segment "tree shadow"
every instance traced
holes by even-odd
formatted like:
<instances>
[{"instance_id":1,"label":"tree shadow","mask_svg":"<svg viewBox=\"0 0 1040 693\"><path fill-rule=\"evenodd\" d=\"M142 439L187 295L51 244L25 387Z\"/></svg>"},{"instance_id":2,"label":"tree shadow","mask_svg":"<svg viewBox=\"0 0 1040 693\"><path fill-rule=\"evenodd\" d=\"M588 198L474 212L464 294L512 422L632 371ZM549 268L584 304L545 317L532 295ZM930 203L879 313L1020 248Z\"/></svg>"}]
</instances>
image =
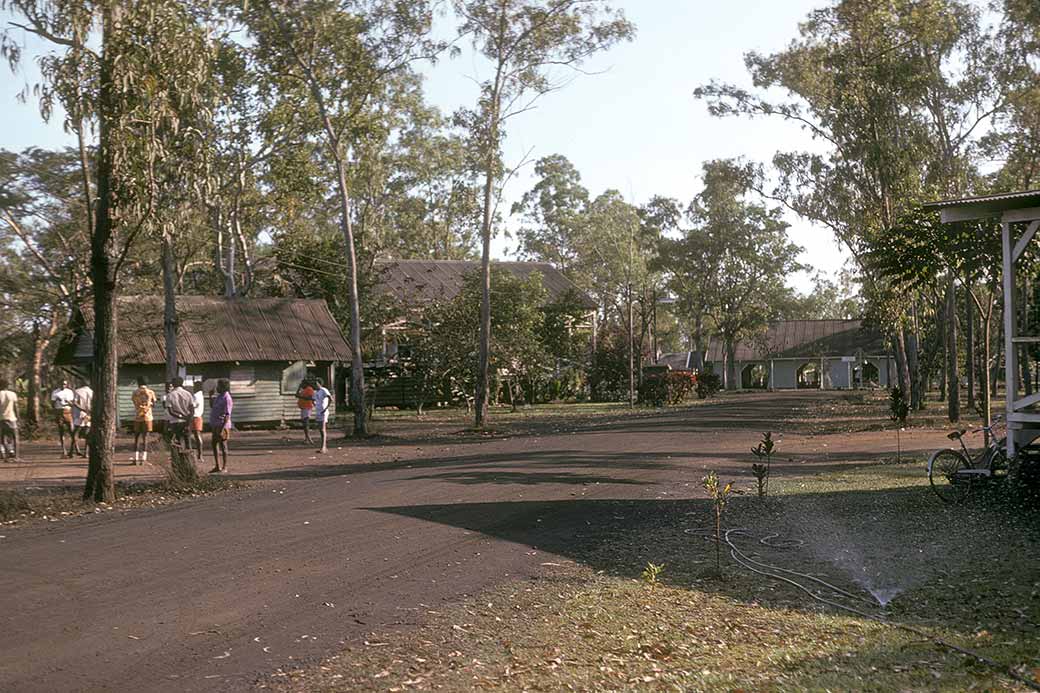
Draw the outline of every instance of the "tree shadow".
<instances>
[{"instance_id":1,"label":"tree shadow","mask_svg":"<svg viewBox=\"0 0 1040 693\"><path fill-rule=\"evenodd\" d=\"M1031 593L1039 586L1034 559L1040 549L1040 519L1033 513L984 502L955 507L941 505L924 486L880 491L837 491L761 499L749 497L733 497L724 523L731 527L747 527L750 535L734 538L743 552L762 563L817 576L862 598L849 604L898 622L936 624L970 633L982 627L1016 633L1040 632L1040 604ZM818 613L823 606L792 587L745 573L738 579L704 580L714 558L714 545L690 530L711 527L712 507L707 499L664 500L654 499L625 500L576 498L567 500L472 503L371 507L367 510L453 526L551 553L614 576L636 578L648 561L667 564L666 581L678 587L713 591L745 604L760 603ZM771 534L805 543L792 548L760 541ZM886 610L874 603L869 590L896 595ZM728 576L742 573L724 551Z\"/></svg>"}]
</instances>

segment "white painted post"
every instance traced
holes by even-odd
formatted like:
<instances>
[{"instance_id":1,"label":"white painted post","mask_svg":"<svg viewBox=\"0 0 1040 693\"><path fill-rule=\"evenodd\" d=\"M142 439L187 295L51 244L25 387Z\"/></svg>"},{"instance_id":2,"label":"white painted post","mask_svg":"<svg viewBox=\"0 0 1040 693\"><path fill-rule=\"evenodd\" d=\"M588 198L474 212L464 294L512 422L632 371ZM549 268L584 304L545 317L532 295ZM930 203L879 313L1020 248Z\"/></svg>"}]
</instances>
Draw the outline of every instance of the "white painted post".
<instances>
[{"instance_id":1,"label":"white painted post","mask_svg":"<svg viewBox=\"0 0 1040 693\"><path fill-rule=\"evenodd\" d=\"M769 390L771 391L775 390L774 369L774 360L770 358L769 365Z\"/></svg>"},{"instance_id":2,"label":"white painted post","mask_svg":"<svg viewBox=\"0 0 1040 693\"><path fill-rule=\"evenodd\" d=\"M824 391L825 388L824 382L825 380L825 359L821 356L820 363L820 383L819 388Z\"/></svg>"},{"instance_id":3,"label":"white painted post","mask_svg":"<svg viewBox=\"0 0 1040 693\"><path fill-rule=\"evenodd\" d=\"M1016 441L1011 419L1014 412L1014 401L1017 396L1019 375L1016 349L1014 340L1016 336L1015 269L1010 223L1005 221L1001 224L1002 232L1003 279L1005 354L1006 414L1008 428L1007 443L1007 452L1009 459L1015 456Z\"/></svg>"}]
</instances>

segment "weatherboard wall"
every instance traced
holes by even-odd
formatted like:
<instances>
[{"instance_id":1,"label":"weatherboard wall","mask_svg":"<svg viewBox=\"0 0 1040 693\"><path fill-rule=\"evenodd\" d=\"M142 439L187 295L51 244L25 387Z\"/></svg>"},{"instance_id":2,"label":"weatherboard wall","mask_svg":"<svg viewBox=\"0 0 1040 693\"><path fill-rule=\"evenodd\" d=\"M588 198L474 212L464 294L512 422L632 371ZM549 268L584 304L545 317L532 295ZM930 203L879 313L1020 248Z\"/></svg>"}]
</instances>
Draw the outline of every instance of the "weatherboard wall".
<instances>
[{"instance_id":1,"label":"weatherboard wall","mask_svg":"<svg viewBox=\"0 0 1040 693\"><path fill-rule=\"evenodd\" d=\"M287 364L283 362L234 364L235 368L245 367L252 368L255 379L247 391L236 392L232 385L233 410L232 419L235 424L267 424L298 420L300 413L295 395L299 383L307 369L301 367L301 363ZM160 366L127 365L120 368L118 379L118 408L120 421L127 425L134 419L135 413L131 398L137 387L136 379L143 375L159 398L154 410L154 419L165 420L166 416L161 400L164 389L164 368ZM202 364L186 367L187 374L207 376L211 373L219 374L230 369L233 364ZM326 363L311 371L320 372L328 384L331 380L331 375L324 375L331 369ZM208 421L209 405L207 401L204 417ZM330 414L335 415L335 403L330 404Z\"/></svg>"}]
</instances>

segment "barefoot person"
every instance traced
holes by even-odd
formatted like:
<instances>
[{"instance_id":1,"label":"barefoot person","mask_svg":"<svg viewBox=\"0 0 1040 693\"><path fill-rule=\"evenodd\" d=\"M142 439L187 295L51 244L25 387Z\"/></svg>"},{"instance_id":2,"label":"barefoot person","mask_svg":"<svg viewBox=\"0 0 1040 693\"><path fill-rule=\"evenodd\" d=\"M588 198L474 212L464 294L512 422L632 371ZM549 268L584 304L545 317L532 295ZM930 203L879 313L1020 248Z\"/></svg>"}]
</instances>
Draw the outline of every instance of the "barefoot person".
<instances>
[{"instance_id":1,"label":"barefoot person","mask_svg":"<svg viewBox=\"0 0 1040 693\"><path fill-rule=\"evenodd\" d=\"M296 394L300 411L300 415L305 437L305 443L309 445L313 444L310 432L310 422L314 412L314 400L315 390L310 379L305 378L301 383Z\"/></svg>"},{"instance_id":2,"label":"barefoot person","mask_svg":"<svg viewBox=\"0 0 1040 693\"><path fill-rule=\"evenodd\" d=\"M138 387L132 395L131 399L135 410L135 418L133 426L134 436L134 454L133 461L134 465L142 465L147 462L148 448L148 437L153 428L153 409L157 399L155 392L149 388L146 378L140 376L137 380Z\"/></svg>"},{"instance_id":3,"label":"barefoot person","mask_svg":"<svg viewBox=\"0 0 1040 693\"><path fill-rule=\"evenodd\" d=\"M9 388L9 384L6 378L0 378L0 449L4 461L10 460L17 462L19 458L19 448L17 410L17 394Z\"/></svg>"},{"instance_id":4,"label":"barefoot person","mask_svg":"<svg viewBox=\"0 0 1040 693\"><path fill-rule=\"evenodd\" d=\"M91 425L91 410L94 392L85 379L79 379L79 386L74 392L72 404L73 425L72 434L72 443L68 454L70 458L77 454L83 457L87 457L88 438ZM79 439L83 441L83 448L81 452L78 443Z\"/></svg>"},{"instance_id":5,"label":"barefoot person","mask_svg":"<svg viewBox=\"0 0 1040 693\"><path fill-rule=\"evenodd\" d=\"M319 428L320 433L321 445L317 452L322 453L327 453L327 425L328 413L331 406L331 393L325 388L321 377L314 380L315 387L314 396L314 416L316 424Z\"/></svg>"},{"instance_id":6,"label":"barefoot person","mask_svg":"<svg viewBox=\"0 0 1040 693\"><path fill-rule=\"evenodd\" d=\"M210 473L218 473L227 469L228 441L232 425L231 418L233 403L230 393L229 381L225 378L217 381L216 392L211 402L209 421L211 429L211 446L215 465Z\"/></svg>"},{"instance_id":7,"label":"barefoot person","mask_svg":"<svg viewBox=\"0 0 1040 693\"><path fill-rule=\"evenodd\" d=\"M53 413L58 430L62 456L68 455L68 448L66 444L66 437L69 437L69 446L71 446L73 416L72 411L72 403L74 399L74 393L67 380L62 380L59 387L52 391L50 398Z\"/></svg>"},{"instance_id":8,"label":"barefoot person","mask_svg":"<svg viewBox=\"0 0 1040 693\"><path fill-rule=\"evenodd\" d=\"M202 462L203 454L203 442L202 438L204 409L205 405L205 398L203 390L203 382L200 379L193 384L193 417L191 423L191 438L196 450L196 458L197 462Z\"/></svg>"}]
</instances>

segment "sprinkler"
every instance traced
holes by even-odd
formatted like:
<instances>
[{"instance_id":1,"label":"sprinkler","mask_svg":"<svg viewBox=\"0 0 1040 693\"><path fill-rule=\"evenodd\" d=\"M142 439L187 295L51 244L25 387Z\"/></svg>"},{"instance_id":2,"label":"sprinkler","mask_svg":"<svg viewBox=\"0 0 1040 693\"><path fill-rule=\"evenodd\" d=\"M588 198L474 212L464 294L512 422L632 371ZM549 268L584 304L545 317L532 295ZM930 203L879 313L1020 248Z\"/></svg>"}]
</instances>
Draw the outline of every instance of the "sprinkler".
<instances>
[{"instance_id":1,"label":"sprinkler","mask_svg":"<svg viewBox=\"0 0 1040 693\"><path fill-rule=\"evenodd\" d=\"M824 587L833 594L872 606L878 606L883 610L903 590L896 588L869 590L874 601L850 593L814 576L764 563L751 558L737 547L733 541L734 537L754 538L746 528L725 529L722 541L729 547L731 556L736 563L747 570L771 579L789 584L821 603L890 626L904 630L948 649L972 658L1030 688L1040 691L1040 681L1021 675L986 655L957 645L917 627L888 620L884 614L872 613L823 596L792 578L798 577L812 581ZM799 540L778 539L779 534L771 534L759 540L761 544L777 548L795 548L805 544ZM712 528L685 529L686 534L703 537L708 540L714 540Z\"/></svg>"}]
</instances>

